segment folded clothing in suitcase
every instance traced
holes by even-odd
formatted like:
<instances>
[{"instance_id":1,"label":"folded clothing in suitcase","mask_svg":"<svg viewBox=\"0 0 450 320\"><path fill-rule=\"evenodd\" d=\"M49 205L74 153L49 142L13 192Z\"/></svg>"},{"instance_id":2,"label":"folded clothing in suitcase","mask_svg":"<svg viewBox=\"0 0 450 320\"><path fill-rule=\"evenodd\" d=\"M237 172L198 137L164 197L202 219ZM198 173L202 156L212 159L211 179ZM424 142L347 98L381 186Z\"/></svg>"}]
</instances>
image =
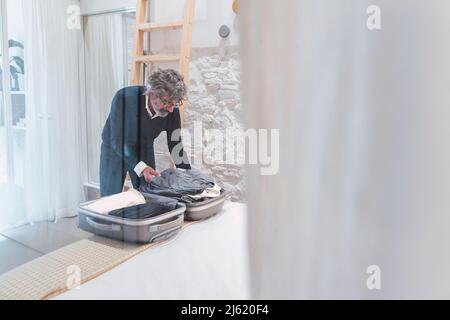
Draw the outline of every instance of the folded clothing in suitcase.
<instances>
[{"instance_id":1,"label":"folded clothing in suitcase","mask_svg":"<svg viewBox=\"0 0 450 320\"><path fill-rule=\"evenodd\" d=\"M147 194L143 195L146 202L145 204L123 208L106 213L99 213L88 209L95 201L80 205L78 227L86 231L98 235L122 241L138 243L148 243L161 241L175 236L181 229L184 222L185 205L177 200L156 195Z\"/></svg>"},{"instance_id":2,"label":"folded clothing in suitcase","mask_svg":"<svg viewBox=\"0 0 450 320\"><path fill-rule=\"evenodd\" d=\"M117 194L109 196L96 200L84 205L84 208L90 211L103 214L107 214L114 210L140 205L146 203L144 196L138 191L132 188L131 190Z\"/></svg>"},{"instance_id":3,"label":"folded clothing in suitcase","mask_svg":"<svg viewBox=\"0 0 450 320\"><path fill-rule=\"evenodd\" d=\"M205 190L212 189L216 186L214 179L204 174L200 171L196 169L187 170L181 169L169 169L162 172L160 177L153 178L151 182L141 187L141 192L160 195L177 199L183 202L188 203L203 200L201 199L196 200L192 198L197 195L202 194Z\"/></svg>"},{"instance_id":4,"label":"folded clothing in suitcase","mask_svg":"<svg viewBox=\"0 0 450 320\"><path fill-rule=\"evenodd\" d=\"M176 199L186 204L186 211L185 216L186 220L202 220L208 218L217 213L221 210L226 199L231 194L216 184L214 179L194 168L190 170L178 169L169 169L162 172L160 177L156 177L152 179L151 183L141 186L140 191L146 194L153 194Z\"/></svg>"}]
</instances>

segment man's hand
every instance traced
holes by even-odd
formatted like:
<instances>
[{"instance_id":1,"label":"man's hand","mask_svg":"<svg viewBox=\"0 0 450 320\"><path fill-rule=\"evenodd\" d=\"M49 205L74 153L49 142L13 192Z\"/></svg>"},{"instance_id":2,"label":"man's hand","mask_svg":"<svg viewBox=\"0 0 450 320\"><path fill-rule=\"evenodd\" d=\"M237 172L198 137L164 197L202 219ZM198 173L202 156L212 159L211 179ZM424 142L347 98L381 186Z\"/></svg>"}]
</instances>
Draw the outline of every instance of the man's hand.
<instances>
[{"instance_id":1,"label":"man's hand","mask_svg":"<svg viewBox=\"0 0 450 320\"><path fill-rule=\"evenodd\" d=\"M161 176L159 172L150 167L148 167L144 169L143 174L144 177L147 183L150 183L152 181L153 177L159 177Z\"/></svg>"}]
</instances>

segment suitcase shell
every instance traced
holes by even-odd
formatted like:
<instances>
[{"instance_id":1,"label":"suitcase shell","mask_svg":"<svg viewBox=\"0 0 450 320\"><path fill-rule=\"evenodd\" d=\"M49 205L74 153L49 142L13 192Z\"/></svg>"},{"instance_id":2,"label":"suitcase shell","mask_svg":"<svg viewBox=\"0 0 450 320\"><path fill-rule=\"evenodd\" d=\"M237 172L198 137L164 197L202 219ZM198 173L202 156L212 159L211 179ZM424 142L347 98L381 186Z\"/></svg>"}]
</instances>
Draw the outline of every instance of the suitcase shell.
<instances>
[{"instance_id":1,"label":"suitcase shell","mask_svg":"<svg viewBox=\"0 0 450 320\"><path fill-rule=\"evenodd\" d=\"M82 208L94 202L94 200L80 205L78 210L79 216L78 223L78 227L83 230L97 235L113 239L126 242L138 243L142 244L160 242L174 237L182 228L184 222L186 206L182 203L178 203L176 209L158 216L140 220L130 219L101 214ZM148 201L152 201L153 196L143 195Z\"/></svg>"}]
</instances>

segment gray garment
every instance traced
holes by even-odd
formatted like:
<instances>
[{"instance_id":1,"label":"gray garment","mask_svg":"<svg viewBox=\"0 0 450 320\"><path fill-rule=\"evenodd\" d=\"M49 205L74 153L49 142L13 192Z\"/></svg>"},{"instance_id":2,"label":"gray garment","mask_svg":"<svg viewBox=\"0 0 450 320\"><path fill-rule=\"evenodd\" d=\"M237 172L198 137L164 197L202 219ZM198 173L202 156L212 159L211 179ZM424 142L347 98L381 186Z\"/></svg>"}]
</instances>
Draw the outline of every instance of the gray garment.
<instances>
[{"instance_id":1,"label":"gray garment","mask_svg":"<svg viewBox=\"0 0 450 320\"><path fill-rule=\"evenodd\" d=\"M184 202L193 202L188 196L201 194L206 189L214 187L215 183L214 179L196 169L187 170L173 169L169 169L162 172L160 177L153 178L150 184L147 184L141 187L140 191L144 193L156 194L178 199Z\"/></svg>"}]
</instances>

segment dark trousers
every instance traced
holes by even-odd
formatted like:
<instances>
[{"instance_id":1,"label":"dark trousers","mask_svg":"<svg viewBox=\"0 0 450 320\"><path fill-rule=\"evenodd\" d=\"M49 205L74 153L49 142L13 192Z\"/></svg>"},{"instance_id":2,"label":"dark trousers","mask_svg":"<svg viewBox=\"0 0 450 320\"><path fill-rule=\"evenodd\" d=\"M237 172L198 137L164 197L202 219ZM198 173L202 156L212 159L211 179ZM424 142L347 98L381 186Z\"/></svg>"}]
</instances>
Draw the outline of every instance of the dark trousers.
<instances>
[{"instance_id":1,"label":"dark trousers","mask_svg":"<svg viewBox=\"0 0 450 320\"><path fill-rule=\"evenodd\" d=\"M102 197L103 197L123 192L123 187L127 172L129 172L134 189L139 189L141 182L143 182L143 178L139 178L134 171L134 168L128 168L125 163L114 151L109 145L102 143L100 161L100 192Z\"/></svg>"}]
</instances>

